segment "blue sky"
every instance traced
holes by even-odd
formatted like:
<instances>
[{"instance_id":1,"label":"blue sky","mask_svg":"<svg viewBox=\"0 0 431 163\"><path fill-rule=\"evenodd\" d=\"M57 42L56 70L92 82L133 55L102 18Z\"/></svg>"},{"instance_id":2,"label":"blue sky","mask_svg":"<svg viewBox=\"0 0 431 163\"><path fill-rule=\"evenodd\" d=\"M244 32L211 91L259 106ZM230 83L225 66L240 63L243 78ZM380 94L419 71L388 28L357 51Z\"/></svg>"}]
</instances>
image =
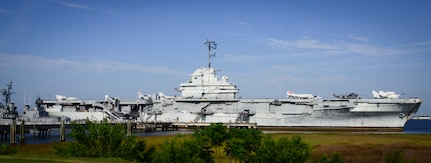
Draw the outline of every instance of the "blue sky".
<instances>
[{"instance_id":1,"label":"blue sky","mask_svg":"<svg viewBox=\"0 0 431 163\"><path fill-rule=\"evenodd\" d=\"M33 104L37 96L46 99L54 99L56 94L66 95L83 99L103 99L104 95L126 98L136 98L137 90L147 94L162 92L169 95L180 95L173 90L181 83L187 81L189 76L196 68L207 66L207 48L203 43L205 39L215 40L218 44L217 55L212 61L212 66L220 70L219 75L225 75L240 88L240 96L247 98L284 98L289 90L298 93L310 93L323 97L332 97L333 93L347 93L354 92L364 97L372 97L371 90L393 91L405 94L401 97L421 97L424 101L419 114L431 115L431 20L431 1L400 1L396 0L366 1L307 1L251 1L247 0L229 1L129 1L105 0L85 1L55 0L21 1L5 0L0 2L0 84L3 89L11 79L14 83L14 92L13 99L21 111L24 102Z\"/></svg>"}]
</instances>

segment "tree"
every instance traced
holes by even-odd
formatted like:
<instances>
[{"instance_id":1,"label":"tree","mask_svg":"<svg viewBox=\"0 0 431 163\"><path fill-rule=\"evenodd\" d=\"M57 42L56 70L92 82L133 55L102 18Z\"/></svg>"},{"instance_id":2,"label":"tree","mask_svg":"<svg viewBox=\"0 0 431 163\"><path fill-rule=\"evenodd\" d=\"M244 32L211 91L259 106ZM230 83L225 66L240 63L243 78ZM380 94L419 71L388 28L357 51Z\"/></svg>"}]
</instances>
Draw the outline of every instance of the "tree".
<instances>
[{"instance_id":1,"label":"tree","mask_svg":"<svg viewBox=\"0 0 431 163\"><path fill-rule=\"evenodd\" d=\"M129 160L144 162L149 162L151 153L153 153L155 149L154 147L147 147L145 141L136 139L135 137L126 137L124 125L120 124L110 124L105 120L100 123L91 122L87 119L85 124L72 123L72 127L70 135L76 141L63 143L59 143L54 146L54 152L58 155L62 156L85 157L118 157Z\"/></svg>"},{"instance_id":2,"label":"tree","mask_svg":"<svg viewBox=\"0 0 431 163\"><path fill-rule=\"evenodd\" d=\"M250 129L244 129L230 128L228 134L229 132L229 138L226 142L225 148L224 149L226 154L230 160L234 159L238 159L238 160L247 162L255 159L254 155L259 146L260 146L262 138L262 133L260 130Z\"/></svg>"},{"instance_id":3,"label":"tree","mask_svg":"<svg viewBox=\"0 0 431 163\"><path fill-rule=\"evenodd\" d=\"M206 145L208 144L201 141L203 139L187 139L185 136L177 135L176 137L170 140L166 140L161 144L159 146L159 150L155 152L152 156L152 161L159 163L180 163L184 162L197 163L202 163L213 162L212 153L211 149Z\"/></svg>"},{"instance_id":4,"label":"tree","mask_svg":"<svg viewBox=\"0 0 431 163\"><path fill-rule=\"evenodd\" d=\"M259 162L283 162L290 163L288 162L295 163L304 162L308 160L311 154L311 149L309 145L302 141L301 137L297 136L293 136L291 140L285 137L275 140L267 136L262 143L262 145L257 149L256 156Z\"/></svg>"},{"instance_id":5,"label":"tree","mask_svg":"<svg viewBox=\"0 0 431 163\"><path fill-rule=\"evenodd\" d=\"M226 127L221 123L211 123L210 126L200 130L198 130L192 135L195 137L207 137L210 142L212 146L221 146L224 141L228 138L228 132L226 131Z\"/></svg>"},{"instance_id":6,"label":"tree","mask_svg":"<svg viewBox=\"0 0 431 163\"><path fill-rule=\"evenodd\" d=\"M210 126L203 129L198 130L193 134L193 138L199 139L203 142L206 142L208 146L214 147L217 149L215 150L217 155L220 155L219 148L219 147L223 145L223 142L228 139L228 133L225 126L224 127L222 123L212 123L214 124L210 124Z\"/></svg>"},{"instance_id":7,"label":"tree","mask_svg":"<svg viewBox=\"0 0 431 163\"><path fill-rule=\"evenodd\" d=\"M147 147L147 146L145 142L146 141L138 140L134 137L126 137L122 142L122 143L119 148L117 155L119 157L128 160L142 162L151 162L151 156L155 151L155 147L153 146Z\"/></svg>"}]
</instances>

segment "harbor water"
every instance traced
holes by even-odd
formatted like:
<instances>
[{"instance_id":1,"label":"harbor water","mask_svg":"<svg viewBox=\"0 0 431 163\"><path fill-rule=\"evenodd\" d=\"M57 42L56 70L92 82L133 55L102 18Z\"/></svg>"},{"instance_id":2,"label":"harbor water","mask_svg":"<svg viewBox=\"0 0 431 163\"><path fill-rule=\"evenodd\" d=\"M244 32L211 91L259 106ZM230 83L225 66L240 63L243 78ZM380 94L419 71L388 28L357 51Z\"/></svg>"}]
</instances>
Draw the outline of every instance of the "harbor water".
<instances>
[{"instance_id":1,"label":"harbor water","mask_svg":"<svg viewBox=\"0 0 431 163\"><path fill-rule=\"evenodd\" d=\"M422 120L412 119L407 121L403 130L403 133L412 134L431 134L431 120Z\"/></svg>"}]
</instances>

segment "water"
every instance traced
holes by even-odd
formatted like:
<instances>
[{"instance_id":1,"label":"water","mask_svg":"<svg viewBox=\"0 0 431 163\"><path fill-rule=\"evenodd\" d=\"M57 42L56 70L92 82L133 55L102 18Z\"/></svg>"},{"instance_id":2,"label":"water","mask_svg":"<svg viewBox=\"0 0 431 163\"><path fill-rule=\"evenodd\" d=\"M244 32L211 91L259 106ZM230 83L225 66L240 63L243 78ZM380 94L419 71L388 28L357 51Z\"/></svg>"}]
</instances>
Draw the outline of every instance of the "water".
<instances>
[{"instance_id":1,"label":"water","mask_svg":"<svg viewBox=\"0 0 431 163\"><path fill-rule=\"evenodd\" d=\"M405 125L404 130L403 132L398 134L431 134L431 120L413 120L413 119L408 121ZM28 133L25 134L25 140L24 144L43 144L47 143L60 142L60 133L59 129L53 129L51 132L50 136L46 135L47 136L39 135L38 133L34 134L32 132ZM183 130L180 130L176 131L160 131L152 132L134 131L133 134L134 135L139 137L154 136L175 135L180 134L191 134L195 132L191 131ZM1 139L0 137L0 143L9 143L10 139ZM17 144L23 144L21 143L20 142L19 135L17 132ZM70 141L73 140L70 136L66 136L66 141ZM70 129L66 129L66 134L70 133ZM266 132L264 133L268 133L270 132Z\"/></svg>"},{"instance_id":2,"label":"water","mask_svg":"<svg viewBox=\"0 0 431 163\"><path fill-rule=\"evenodd\" d=\"M52 129L50 133L50 135L39 135L39 133L34 134L31 130L30 133L26 133L24 137L25 142L21 143L20 140L20 135L18 132L16 140L17 144L40 144L53 143L60 142L60 130L58 129ZM175 135L180 134L192 134L195 132L187 130L169 131L144 132L144 131L135 130L134 132L133 130L133 135L138 137L155 136ZM69 136L68 136L71 130L70 129L66 129L66 141L71 141L74 139ZM2 140L0 136L0 144L5 143L10 143L10 139L8 138L3 138Z\"/></svg>"},{"instance_id":3,"label":"water","mask_svg":"<svg viewBox=\"0 0 431 163\"><path fill-rule=\"evenodd\" d=\"M405 124L404 131L402 132L409 134L431 134L431 120L422 120L412 119L406 122L408 123Z\"/></svg>"}]
</instances>

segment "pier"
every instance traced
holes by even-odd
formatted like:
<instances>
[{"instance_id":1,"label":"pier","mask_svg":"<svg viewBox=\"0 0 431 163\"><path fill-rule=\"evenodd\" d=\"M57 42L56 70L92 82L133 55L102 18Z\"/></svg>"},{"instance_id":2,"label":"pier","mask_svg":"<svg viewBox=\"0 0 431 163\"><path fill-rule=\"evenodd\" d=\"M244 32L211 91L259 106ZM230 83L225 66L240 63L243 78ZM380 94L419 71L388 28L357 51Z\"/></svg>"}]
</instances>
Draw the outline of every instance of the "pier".
<instances>
[{"instance_id":1,"label":"pier","mask_svg":"<svg viewBox=\"0 0 431 163\"><path fill-rule=\"evenodd\" d=\"M19 142L24 144L25 140L25 133L32 133L34 137L35 136L37 135L40 137L50 137L52 129L60 129L60 136L59 140L61 141L65 141L65 132L66 126L70 128L70 124L66 124L64 121L56 123L50 123L30 122L12 120L10 124L9 123L3 124L0 125L0 135L1 141L7 140L9 138L10 145L11 144L17 144L17 137L19 137Z\"/></svg>"},{"instance_id":2,"label":"pier","mask_svg":"<svg viewBox=\"0 0 431 163\"><path fill-rule=\"evenodd\" d=\"M21 144L25 143L25 133L32 133L35 138L37 136L42 137L50 137L53 129L60 131L59 141L65 141L66 135L66 129L70 129L72 127L71 123L66 123L65 121L59 122L42 123L38 122L29 122L13 120L12 119L11 123L1 124L0 127L0 137L2 142L8 139L10 144L16 144L19 142ZM134 130L142 130L146 132L163 131L175 131L181 129L190 130L192 131L210 126L213 123L205 122L152 122L141 122L129 120L122 122L116 123L125 125L126 132L126 136L131 136ZM222 123L227 128L240 128L257 129L257 123ZM85 125L85 123L77 123L80 124Z\"/></svg>"}]
</instances>

